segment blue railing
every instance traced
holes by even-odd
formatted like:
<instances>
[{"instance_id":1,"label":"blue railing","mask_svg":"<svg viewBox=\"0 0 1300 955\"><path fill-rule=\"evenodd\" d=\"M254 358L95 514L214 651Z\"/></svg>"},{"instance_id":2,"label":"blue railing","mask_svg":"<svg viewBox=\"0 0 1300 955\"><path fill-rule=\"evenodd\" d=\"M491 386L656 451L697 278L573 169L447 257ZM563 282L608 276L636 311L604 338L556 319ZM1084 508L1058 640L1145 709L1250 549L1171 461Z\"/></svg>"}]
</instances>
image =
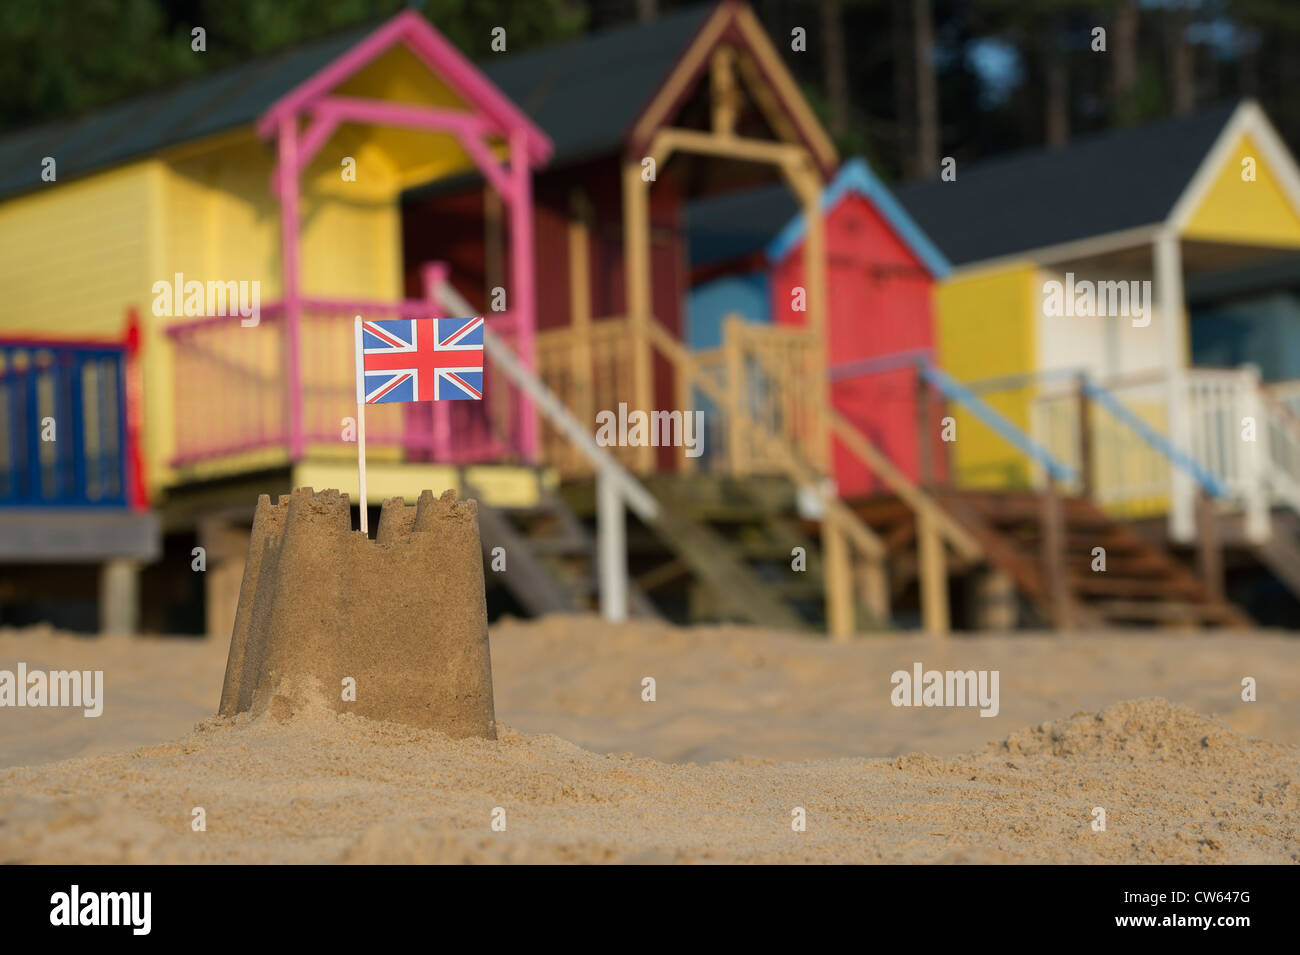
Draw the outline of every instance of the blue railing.
<instances>
[{"instance_id":1,"label":"blue railing","mask_svg":"<svg viewBox=\"0 0 1300 955\"><path fill-rule=\"evenodd\" d=\"M969 387L953 378L935 365L923 362L918 367L925 380L935 386L945 397L958 402L975 417L1019 451L1040 466L1055 480L1065 482L1074 481L1076 471L1058 460L1017 426L997 411L981 398Z\"/></svg>"},{"instance_id":2,"label":"blue railing","mask_svg":"<svg viewBox=\"0 0 1300 955\"><path fill-rule=\"evenodd\" d=\"M125 373L125 346L76 343L0 340L0 507L125 507L128 503Z\"/></svg>"},{"instance_id":3,"label":"blue railing","mask_svg":"<svg viewBox=\"0 0 1300 955\"><path fill-rule=\"evenodd\" d=\"M1125 405L1111 392L1099 384L1082 368L1066 368L1036 371L997 379L987 379L970 385L957 381L936 365L930 349L914 349L832 366L830 379L838 381L914 365L921 376L948 398L961 404L980 421L1058 480L1072 481L1078 470L1062 463L979 396L988 392L1039 385L1049 382L1082 379L1085 394L1173 466L1185 472L1213 498L1226 498L1230 492L1226 485L1211 472Z\"/></svg>"},{"instance_id":4,"label":"blue railing","mask_svg":"<svg viewBox=\"0 0 1300 955\"><path fill-rule=\"evenodd\" d=\"M1226 498L1229 494L1228 488L1217 477L1189 455L1174 445L1172 441L1145 421L1125 405L1110 391L1085 376L1084 390L1089 399L1097 403L1153 450L1165 457L1170 463L1187 473L1213 498Z\"/></svg>"}]
</instances>

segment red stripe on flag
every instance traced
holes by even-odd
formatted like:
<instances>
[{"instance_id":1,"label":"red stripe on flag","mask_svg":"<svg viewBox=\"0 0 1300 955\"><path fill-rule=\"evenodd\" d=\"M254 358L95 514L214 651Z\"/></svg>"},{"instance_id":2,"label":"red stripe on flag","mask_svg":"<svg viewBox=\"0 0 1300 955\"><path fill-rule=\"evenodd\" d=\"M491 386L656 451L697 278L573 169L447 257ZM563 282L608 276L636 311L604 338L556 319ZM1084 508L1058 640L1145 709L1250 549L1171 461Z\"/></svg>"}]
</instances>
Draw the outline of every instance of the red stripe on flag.
<instances>
[{"instance_id":1,"label":"red stripe on flag","mask_svg":"<svg viewBox=\"0 0 1300 955\"><path fill-rule=\"evenodd\" d=\"M481 393L470 385L459 376L454 373L448 372L445 376L461 386L477 399L482 397Z\"/></svg>"},{"instance_id":2,"label":"red stripe on flag","mask_svg":"<svg viewBox=\"0 0 1300 955\"><path fill-rule=\"evenodd\" d=\"M386 387L366 398L366 403L373 403L381 398L411 377L410 373L402 376L389 383Z\"/></svg>"},{"instance_id":3,"label":"red stripe on flag","mask_svg":"<svg viewBox=\"0 0 1300 955\"><path fill-rule=\"evenodd\" d=\"M479 317L465 326L441 343L445 346L454 344L474 330L483 322L483 318Z\"/></svg>"},{"instance_id":4,"label":"red stripe on flag","mask_svg":"<svg viewBox=\"0 0 1300 955\"><path fill-rule=\"evenodd\" d=\"M370 331L373 335L387 341L391 344L397 347L406 347L408 344L397 338L373 322L364 322L363 327Z\"/></svg>"}]
</instances>

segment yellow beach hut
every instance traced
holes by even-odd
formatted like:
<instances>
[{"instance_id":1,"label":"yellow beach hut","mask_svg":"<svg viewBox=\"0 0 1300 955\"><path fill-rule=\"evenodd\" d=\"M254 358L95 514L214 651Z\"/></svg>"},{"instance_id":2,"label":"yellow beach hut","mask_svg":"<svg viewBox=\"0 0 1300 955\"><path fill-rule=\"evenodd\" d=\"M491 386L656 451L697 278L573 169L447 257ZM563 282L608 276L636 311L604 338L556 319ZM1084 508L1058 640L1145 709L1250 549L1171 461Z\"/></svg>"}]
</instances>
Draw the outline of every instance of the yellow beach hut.
<instances>
[{"instance_id":1,"label":"yellow beach hut","mask_svg":"<svg viewBox=\"0 0 1300 955\"><path fill-rule=\"evenodd\" d=\"M0 138L0 279L8 299L0 325L6 441L0 443L0 536L24 542L9 559L115 563L112 590L126 610L113 627L131 630L136 570L159 553L159 529L195 528L208 548L207 588L237 588L243 542L230 528L244 524L259 491L302 485L356 487L355 446L345 435L354 407L353 318L412 318L437 312L425 289L405 289L400 198L404 189L474 169L499 196L508 228L508 308L490 315L490 326L531 367L535 307L531 175L551 154L550 140L418 13L408 10L387 21L213 74L197 81L83 116ZM389 404L374 413L368 438L374 450L370 489L375 498L423 487L457 487L457 466L483 461L529 462L536 445L536 421L527 400L503 384L456 420ZM129 536L121 525L51 550L69 535L47 533L61 521L77 526L87 507L102 521L137 514L131 533L147 541L119 554L103 545ZM43 446L35 424L56 419L63 434ZM134 315L138 353L126 348L128 315Z\"/></svg>"}]
</instances>

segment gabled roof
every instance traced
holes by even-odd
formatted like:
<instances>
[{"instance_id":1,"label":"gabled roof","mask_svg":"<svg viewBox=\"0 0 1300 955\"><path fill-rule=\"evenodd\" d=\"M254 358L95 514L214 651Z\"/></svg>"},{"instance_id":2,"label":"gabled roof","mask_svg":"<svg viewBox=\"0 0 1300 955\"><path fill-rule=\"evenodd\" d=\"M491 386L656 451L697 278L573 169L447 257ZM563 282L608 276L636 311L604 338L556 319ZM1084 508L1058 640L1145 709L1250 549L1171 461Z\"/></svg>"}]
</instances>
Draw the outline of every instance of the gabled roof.
<instances>
[{"instance_id":1,"label":"gabled roof","mask_svg":"<svg viewBox=\"0 0 1300 955\"><path fill-rule=\"evenodd\" d=\"M687 223L692 265L741 258L763 249L770 262L780 261L804 238L806 224L798 203L787 186L778 185L691 203L687 211ZM829 212L848 194L858 195L869 201L899 238L935 278L945 277L951 269L947 259L872 171L864 159L856 156L845 163L823 193L822 207Z\"/></svg>"},{"instance_id":2,"label":"gabled roof","mask_svg":"<svg viewBox=\"0 0 1300 955\"><path fill-rule=\"evenodd\" d=\"M492 82L549 135L555 147L556 164L597 155L621 147L625 136L713 9L707 4L666 14L652 21L614 28L518 54L490 57L478 64Z\"/></svg>"},{"instance_id":3,"label":"gabled roof","mask_svg":"<svg viewBox=\"0 0 1300 955\"><path fill-rule=\"evenodd\" d=\"M828 212L836 206L845 195L854 194L867 199L900 239L935 278L942 278L950 272L950 266L946 258L871 170L865 159L855 157L845 163L823 194L822 203L823 210ZM802 240L807 229L803 214L799 212L767 246L767 257L774 262L780 261Z\"/></svg>"},{"instance_id":4,"label":"gabled roof","mask_svg":"<svg viewBox=\"0 0 1300 955\"><path fill-rule=\"evenodd\" d=\"M739 53L740 72L763 115L778 140L803 144L825 178L829 178L840 161L835 145L809 105L775 45L745 0L723 0L711 11L644 108L640 110L626 145L630 156L650 155L657 133L671 124L695 89L709 86L714 53L725 46Z\"/></svg>"},{"instance_id":5,"label":"gabled roof","mask_svg":"<svg viewBox=\"0 0 1300 955\"><path fill-rule=\"evenodd\" d=\"M1029 150L968 165L957 165L955 182L932 181L901 186L894 193L900 203L954 265L969 264L1166 221L1239 105L1227 103L1187 117L1172 118L1135 128L1082 137L1063 148Z\"/></svg>"},{"instance_id":6,"label":"gabled roof","mask_svg":"<svg viewBox=\"0 0 1300 955\"><path fill-rule=\"evenodd\" d=\"M198 139L252 124L272 104L357 44L376 27L371 25L232 67L172 88L115 104L79 117L35 127L0 138L0 197L41 186L41 160L46 156L56 157L60 181L153 153L166 147Z\"/></svg>"},{"instance_id":7,"label":"gabled roof","mask_svg":"<svg viewBox=\"0 0 1300 955\"><path fill-rule=\"evenodd\" d=\"M408 9L391 18L346 53L275 101L259 119L258 133L269 137L282 119L302 112L353 75L394 47L403 45L468 106L489 120L502 132L517 131L524 132L529 163L539 165L549 159L552 149L548 138L503 94L421 15L413 9Z\"/></svg>"},{"instance_id":8,"label":"gabled roof","mask_svg":"<svg viewBox=\"0 0 1300 955\"><path fill-rule=\"evenodd\" d=\"M41 160L48 155L57 158L60 181L122 162L147 156L167 147L200 139L265 120L271 121L276 110L288 110L328 85L332 68L364 45L372 53L365 61L399 43L405 43L428 64L432 54L454 62L456 76L443 77L463 96L501 123L524 123L529 132L529 153L536 162L550 154L546 139L500 91L492 89L463 57L419 13L408 9L381 24L371 24L220 71L164 91L148 94L77 117L0 137L0 198L40 186Z\"/></svg>"}]
</instances>

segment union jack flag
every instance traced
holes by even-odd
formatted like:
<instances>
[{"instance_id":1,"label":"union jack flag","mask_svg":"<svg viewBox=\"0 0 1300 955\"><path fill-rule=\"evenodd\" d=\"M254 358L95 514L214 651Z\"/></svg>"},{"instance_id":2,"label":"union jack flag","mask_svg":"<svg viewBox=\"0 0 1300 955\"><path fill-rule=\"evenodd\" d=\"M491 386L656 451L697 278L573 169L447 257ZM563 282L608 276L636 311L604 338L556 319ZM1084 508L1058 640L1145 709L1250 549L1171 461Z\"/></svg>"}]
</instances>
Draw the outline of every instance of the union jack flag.
<instances>
[{"instance_id":1,"label":"union jack flag","mask_svg":"<svg viewBox=\"0 0 1300 955\"><path fill-rule=\"evenodd\" d=\"M430 318L368 321L358 321L356 325L357 373L357 404L441 400L483 400L483 378L484 318Z\"/></svg>"}]
</instances>

